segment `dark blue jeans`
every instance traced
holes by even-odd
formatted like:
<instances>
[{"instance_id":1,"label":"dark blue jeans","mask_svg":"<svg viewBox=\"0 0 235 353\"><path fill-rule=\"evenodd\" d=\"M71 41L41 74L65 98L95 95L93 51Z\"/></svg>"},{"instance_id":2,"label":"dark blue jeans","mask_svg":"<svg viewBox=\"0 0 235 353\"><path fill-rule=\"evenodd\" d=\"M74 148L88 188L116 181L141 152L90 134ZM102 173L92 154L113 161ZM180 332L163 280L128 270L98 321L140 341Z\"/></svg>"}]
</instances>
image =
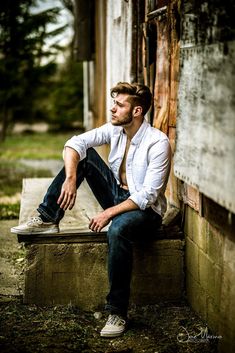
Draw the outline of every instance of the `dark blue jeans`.
<instances>
[{"instance_id":1,"label":"dark blue jeans","mask_svg":"<svg viewBox=\"0 0 235 353\"><path fill-rule=\"evenodd\" d=\"M109 251L108 256L108 270L110 289L107 299L106 309L115 314L126 316L129 302L132 265L132 244L136 241L145 242L151 239L151 235L161 223L161 217L150 208L143 210L135 210L123 213L113 218L107 233ZM118 184L111 171L94 149L91 148L87 150L87 157L79 163L77 170L77 189L85 177L93 193L103 209L111 207L125 200L130 196L129 192L121 188ZM43 201L39 206L38 210L44 219L57 223L63 218L64 212L57 203L60 193L62 185L65 179L65 169L63 168L55 178L48 189Z\"/></svg>"}]
</instances>

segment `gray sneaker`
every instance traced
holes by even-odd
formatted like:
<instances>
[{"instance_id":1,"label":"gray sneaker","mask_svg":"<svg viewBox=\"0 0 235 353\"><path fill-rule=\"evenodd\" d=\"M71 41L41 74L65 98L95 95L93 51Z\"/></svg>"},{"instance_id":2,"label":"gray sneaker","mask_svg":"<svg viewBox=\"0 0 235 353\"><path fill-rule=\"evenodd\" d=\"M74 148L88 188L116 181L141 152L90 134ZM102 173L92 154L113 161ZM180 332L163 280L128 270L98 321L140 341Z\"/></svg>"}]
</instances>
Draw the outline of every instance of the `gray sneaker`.
<instances>
[{"instance_id":1,"label":"gray sneaker","mask_svg":"<svg viewBox=\"0 0 235 353\"><path fill-rule=\"evenodd\" d=\"M27 223L14 227L11 228L11 233L22 234L30 234L35 233L33 234L57 233L59 232L59 228L58 225L51 222L43 222L41 218L39 217L32 217Z\"/></svg>"},{"instance_id":2,"label":"gray sneaker","mask_svg":"<svg viewBox=\"0 0 235 353\"><path fill-rule=\"evenodd\" d=\"M126 329L126 322L124 319L117 315L109 315L108 319L103 329L101 330L100 335L103 337L107 337L111 338L121 336L119 335L123 334Z\"/></svg>"}]
</instances>

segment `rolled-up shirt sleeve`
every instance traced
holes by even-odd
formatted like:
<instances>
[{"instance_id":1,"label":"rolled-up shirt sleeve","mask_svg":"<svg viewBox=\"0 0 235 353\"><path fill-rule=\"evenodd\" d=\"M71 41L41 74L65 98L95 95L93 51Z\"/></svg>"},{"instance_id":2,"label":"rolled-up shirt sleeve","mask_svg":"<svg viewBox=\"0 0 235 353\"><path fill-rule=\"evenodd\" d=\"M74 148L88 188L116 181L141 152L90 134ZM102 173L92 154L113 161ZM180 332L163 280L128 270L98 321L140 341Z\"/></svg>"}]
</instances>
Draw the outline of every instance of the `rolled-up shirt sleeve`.
<instances>
[{"instance_id":1,"label":"rolled-up shirt sleeve","mask_svg":"<svg viewBox=\"0 0 235 353\"><path fill-rule=\"evenodd\" d=\"M144 181L140 189L132 193L129 198L130 199L139 206L140 209L143 210L152 205L156 202L157 198L162 196L160 195L164 193L170 170L171 160L171 148L168 139L165 139L156 145L151 147L148 154L149 160L145 176Z\"/></svg>"},{"instance_id":2,"label":"rolled-up shirt sleeve","mask_svg":"<svg viewBox=\"0 0 235 353\"><path fill-rule=\"evenodd\" d=\"M74 136L67 141L64 146L65 149L65 147L69 147L75 150L79 154L80 158L80 160L83 160L86 156L86 152L88 148L110 143L110 124L108 123L98 128L93 129L87 132ZM63 152L63 158L64 156L64 150Z\"/></svg>"}]
</instances>

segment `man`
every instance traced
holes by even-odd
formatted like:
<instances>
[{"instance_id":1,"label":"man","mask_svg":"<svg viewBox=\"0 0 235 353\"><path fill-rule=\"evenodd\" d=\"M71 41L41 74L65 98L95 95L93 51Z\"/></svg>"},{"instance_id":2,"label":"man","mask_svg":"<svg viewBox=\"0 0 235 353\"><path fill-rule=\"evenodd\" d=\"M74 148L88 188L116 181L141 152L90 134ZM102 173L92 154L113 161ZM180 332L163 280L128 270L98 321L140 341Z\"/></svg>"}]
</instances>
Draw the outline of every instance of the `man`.
<instances>
[{"instance_id":1,"label":"man","mask_svg":"<svg viewBox=\"0 0 235 353\"><path fill-rule=\"evenodd\" d=\"M64 162L65 166L55 178L38 208L39 216L31 219L28 223L12 228L12 232L20 234L35 233L55 233L59 231L59 223L67 209L72 209L76 198L77 188L85 178L103 210L90 221L89 228L95 232L99 232L111 221L107 234L109 251L108 258L108 270L110 290L107 296L106 308L109 312L109 316L105 326L101 331L101 336L108 337L115 337L121 335L126 329L132 267L132 243L137 240L146 241L151 234L161 223L162 217L166 209L166 200L164 194L170 169L171 150L167 136L160 131L150 126L144 118L151 105L152 96L148 87L143 85L121 82L111 89L111 95L114 99L111 111L111 122L100 127L71 138L66 142L64 150ZM92 147L110 143L109 168L103 161Z\"/></svg>"}]
</instances>

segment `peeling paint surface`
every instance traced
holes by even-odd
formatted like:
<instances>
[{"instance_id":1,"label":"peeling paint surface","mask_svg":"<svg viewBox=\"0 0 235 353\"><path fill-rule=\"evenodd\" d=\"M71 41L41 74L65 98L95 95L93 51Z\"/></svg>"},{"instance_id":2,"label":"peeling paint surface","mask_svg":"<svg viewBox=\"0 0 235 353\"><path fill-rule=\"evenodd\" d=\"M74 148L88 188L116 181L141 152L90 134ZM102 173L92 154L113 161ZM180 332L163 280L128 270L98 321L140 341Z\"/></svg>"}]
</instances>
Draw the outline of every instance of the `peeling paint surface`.
<instances>
[{"instance_id":1,"label":"peeling paint surface","mask_svg":"<svg viewBox=\"0 0 235 353\"><path fill-rule=\"evenodd\" d=\"M187 0L184 4L184 10L182 19L181 58L177 131L175 162L175 175L196 188L201 192L229 210L235 213L235 190L234 186L235 176L235 160L234 156L235 146L235 94L234 90L235 74L235 43L234 26L229 19L232 15L228 14L228 3L224 5L222 0L213 5L211 1L203 2L196 8L193 1Z\"/></svg>"},{"instance_id":2,"label":"peeling paint surface","mask_svg":"<svg viewBox=\"0 0 235 353\"><path fill-rule=\"evenodd\" d=\"M120 1L107 0L107 26L106 49L106 78L107 95L106 99L107 104L106 108L108 113L111 106L110 90L117 82L124 81L131 82L132 44L132 2ZM107 113L107 121L111 116Z\"/></svg>"}]
</instances>

